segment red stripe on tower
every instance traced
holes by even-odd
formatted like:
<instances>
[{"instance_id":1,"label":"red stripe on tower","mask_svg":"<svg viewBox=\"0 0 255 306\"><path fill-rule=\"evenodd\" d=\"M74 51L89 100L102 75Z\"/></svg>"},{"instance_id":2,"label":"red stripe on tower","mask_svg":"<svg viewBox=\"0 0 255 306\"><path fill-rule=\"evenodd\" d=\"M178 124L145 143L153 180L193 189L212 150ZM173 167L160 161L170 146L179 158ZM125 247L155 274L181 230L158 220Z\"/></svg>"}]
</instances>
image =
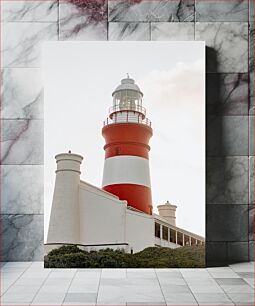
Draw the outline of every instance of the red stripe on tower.
<instances>
[{"instance_id":1,"label":"red stripe on tower","mask_svg":"<svg viewBox=\"0 0 255 306\"><path fill-rule=\"evenodd\" d=\"M149 163L149 152L150 150L149 141L152 135L152 130L150 121L146 117L146 111L142 104L142 100L143 94L133 80L128 77L122 80L120 84L113 93L113 106L109 111L110 115L104 123L102 134L105 139L105 159L103 181L102 186L104 190L116 195L122 200L126 200L129 206L148 214L152 214L152 202Z\"/></svg>"}]
</instances>

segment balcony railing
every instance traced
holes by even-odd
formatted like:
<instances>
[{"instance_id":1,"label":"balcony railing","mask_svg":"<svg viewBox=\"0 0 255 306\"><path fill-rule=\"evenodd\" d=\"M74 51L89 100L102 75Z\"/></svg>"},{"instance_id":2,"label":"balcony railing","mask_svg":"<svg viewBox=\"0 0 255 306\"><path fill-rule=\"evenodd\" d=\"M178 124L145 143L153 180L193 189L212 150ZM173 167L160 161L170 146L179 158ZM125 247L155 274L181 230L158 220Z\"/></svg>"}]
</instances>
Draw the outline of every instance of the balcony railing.
<instances>
[{"instance_id":1,"label":"balcony railing","mask_svg":"<svg viewBox=\"0 0 255 306\"><path fill-rule=\"evenodd\" d=\"M131 111L141 113L143 116L144 119L146 115L146 109L143 107L139 105L135 105L135 106L132 105L128 106L124 106L116 105L111 107L110 106L109 111L110 116L111 118L113 114L117 112L126 111Z\"/></svg>"},{"instance_id":2,"label":"balcony railing","mask_svg":"<svg viewBox=\"0 0 255 306\"><path fill-rule=\"evenodd\" d=\"M151 127L151 122L148 118L142 119L139 116L135 118L135 117L130 118L130 117L126 116L128 117L122 118L121 119L121 120L116 117L113 119L107 118L103 123L104 126L110 125L110 124L127 123L136 123L143 124L147 126Z\"/></svg>"}]
</instances>

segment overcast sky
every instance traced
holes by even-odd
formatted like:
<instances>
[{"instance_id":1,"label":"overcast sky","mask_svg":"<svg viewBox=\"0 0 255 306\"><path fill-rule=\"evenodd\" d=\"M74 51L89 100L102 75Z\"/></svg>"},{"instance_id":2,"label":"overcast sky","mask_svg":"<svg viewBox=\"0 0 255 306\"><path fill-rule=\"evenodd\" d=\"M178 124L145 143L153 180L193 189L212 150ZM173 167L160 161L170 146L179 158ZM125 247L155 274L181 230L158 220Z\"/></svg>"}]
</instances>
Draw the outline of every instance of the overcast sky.
<instances>
[{"instance_id":1,"label":"overcast sky","mask_svg":"<svg viewBox=\"0 0 255 306\"><path fill-rule=\"evenodd\" d=\"M69 151L85 156L81 168L81 179L101 188L104 162L104 140L100 133L104 122L108 115L108 109L112 104L112 93L127 73L133 78L144 94L143 105L147 110L147 116L152 122L153 136L150 142L150 164L153 204L154 210L157 214L157 205L165 203L168 199L172 204L177 205L177 225L193 232L204 236L205 230L205 55L204 42L45 42L43 48L43 54L45 150L45 170L44 174L45 182L45 235L47 231L54 187L56 163L54 158L56 154Z\"/></svg>"}]
</instances>

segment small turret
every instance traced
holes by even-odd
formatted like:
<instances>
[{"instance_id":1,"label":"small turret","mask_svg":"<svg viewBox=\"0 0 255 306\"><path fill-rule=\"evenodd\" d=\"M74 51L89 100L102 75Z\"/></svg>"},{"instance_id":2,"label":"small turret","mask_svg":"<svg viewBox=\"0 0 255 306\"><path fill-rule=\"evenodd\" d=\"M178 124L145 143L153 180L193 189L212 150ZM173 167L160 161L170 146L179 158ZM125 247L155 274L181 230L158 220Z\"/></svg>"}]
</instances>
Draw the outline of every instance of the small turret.
<instances>
[{"instance_id":1,"label":"small turret","mask_svg":"<svg viewBox=\"0 0 255 306\"><path fill-rule=\"evenodd\" d=\"M158 205L157 208L158 208L159 216L165 219L171 224L175 226L176 226L176 210L177 206L170 204L168 200L166 203L162 205Z\"/></svg>"},{"instance_id":2,"label":"small turret","mask_svg":"<svg viewBox=\"0 0 255 306\"><path fill-rule=\"evenodd\" d=\"M78 190L80 181L80 167L83 157L79 155L70 152L56 155L56 161L57 165L56 174L55 186L52 205L49 227L47 241L49 243L77 243L79 240L79 194Z\"/></svg>"}]
</instances>

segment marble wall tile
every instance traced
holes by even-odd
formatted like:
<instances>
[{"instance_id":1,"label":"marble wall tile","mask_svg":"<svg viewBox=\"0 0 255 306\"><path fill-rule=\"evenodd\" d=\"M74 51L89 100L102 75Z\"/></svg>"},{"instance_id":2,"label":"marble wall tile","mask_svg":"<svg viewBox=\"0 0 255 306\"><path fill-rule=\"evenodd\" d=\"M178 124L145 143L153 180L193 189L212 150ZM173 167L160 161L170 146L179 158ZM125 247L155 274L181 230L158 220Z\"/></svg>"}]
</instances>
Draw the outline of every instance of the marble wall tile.
<instances>
[{"instance_id":1,"label":"marble wall tile","mask_svg":"<svg viewBox=\"0 0 255 306\"><path fill-rule=\"evenodd\" d=\"M235 156L233 157L226 157L222 158L214 157L208 157L206 164L206 201L207 205L212 204L248 204L248 187L249 183L248 176L248 156Z\"/></svg>"},{"instance_id":2,"label":"marble wall tile","mask_svg":"<svg viewBox=\"0 0 255 306\"><path fill-rule=\"evenodd\" d=\"M248 242L248 205L219 205L215 205L207 205L206 214L206 240L214 242L218 241L225 242Z\"/></svg>"},{"instance_id":3,"label":"marble wall tile","mask_svg":"<svg viewBox=\"0 0 255 306\"><path fill-rule=\"evenodd\" d=\"M206 130L207 140L206 144L207 148L207 156L234 156L232 155L243 156L248 155L248 116L207 116Z\"/></svg>"},{"instance_id":4,"label":"marble wall tile","mask_svg":"<svg viewBox=\"0 0 255 306\"><path fill-rule=\"evenodd\" d=\"M194 21L194 0L149 0L108 0L108 9L109 21L141 22L146 21L163 21L170 22L168 21L177 22L189 22Z\"/></svg>"},{"instance_id":5,"label":"marble wall tile","mask_svg":"<svg viewBox=\"0 0 255 306\"><path fill-rule=\"evenodd\" d=\"M254 261L254 241L250 241L249 244L249 261Z\"/></svg>"},{"instance_id":6,"label":"marble wall tile","mask_svg":"<svg viewBox=\"0 0 255 306\"><path fill-rule=\"evenodd\" d=\"M254 115L255 114L254 109L255 104L254 95L254 71L251 71L249 75L249 113L250 115Z\"/></svg>"},{"instance_id":7,"label":"marble wall tile","mask_svg":"<svg viewBox=\"0 0 255 306\"><path fill-rule=\"evenodd\" d=\"M254 201L254 156L250 156L249 159L249 204L255 204Z\"/></svg>"},{"instance_id":8,"label":"marble wall tile","mask_svg":"<svg viewBox=\"0 0 255 306\"><path fill-rule=\"evenodd\" d=\"M249 19L250 21L254 21L254 0L249 0Z\"/></svg>"},{"instance_id":9,"label":"marble wall tile","mask_svg":"<svg viewBox=\"0 0 255 306\"><path fill-rule=\"evenodd\" d=\"M254 116L249 116L249 155L254 155Z\"/></svg>"},{"instance_id":10,"label":"marble wall tile","mask_svg":"<svg viewBox=\"0 0 255 306\"><path fill-rule=\"evenodd\" d=\"M249 69L250 71L254 71L254 23L250 23L252 24L249 24Z\"/></svg>"},{"instance_id":11,"label":"marble wall tile","mask_svg":"<svg viewBox=\"0 0 255 306\"><path fill-rule=\"evenodd\" d=\"M150 24L148 23L135 23L115 22L110 22L109 25L109 30L108 34L109 40L115 40L113 41L120 40L136 41L139 40L146 41L150 40Z\"/></svg>"},{"instance_id":12,"label":"marble wall tile","mask_svg":"<svg viewBox=\"0 0 255 306\"><path fill-rule=\"evenodd\" d=\"M232 73L228 74L222 73L207 73L206 78L206 107L208 115L248 115L248 73Z\"/></svg>"},{"instance_id":13,"label":"marble wall tile","mask_svg":"<svg viewBox=\"0 0 255 306\"><path fill-rule=\"evenodd\" d=\"M249 98L250 96L249 103L249 113L253 115L254 115L254 22L252 22L249 26L249 73Z\"/></svg>"},{"instance_id":14,"label":"marble wall tile","mask_svg":"<svg viewBox=\"0 0 255 306\"><path fill-rule=\"evenodd\" d=\"M10 119L38 119L43 118L43 94L42 73L41 69L37 68L6 68L2 70L2 77L1 96L2 100L1 111L1 118Z\"/></svg>"},{"instance_id":15,"label":"marble wall tile","mask_svg":"<svg viewBox=\"0 0 255 306\"><path fill-rule=\"evenodd\" d=\"M30 214L28 215L13 215L9 214L7 215L0 215L1 225L1 235L2 239L1 256L1 261L39 261L43 260L43 215Z\"/></svg>"},{"instance_id":16,"label":"marble wall tile","mask_svg":"<svg viewBox=\"0 0 255 306\"><path fill-rule=\"evenodd\" d=\"M1 11L2 21L32 21L42 21L57 22L58 16L58 0L37 1L15 0L10 1L6 0L1 0Z\"/></svg>"},{"instance_id":17,"label":"marble wall tile","mask_svg":"<svg viewBox=\"0 0 255 306\"><path fill-rule=\"evenodd\" d=\"M227 254L228 264L232 263L230 262L236 263L234 262L239 262L248 261L249 259L249 243L248 241L246 242L228 242L227 245Z\"/></svg>"},{"instance_id":18,"label":"marble wall tile","mask_svg":"<svg viewBox=\"0 0 255 306\"><path fill-rule=\"evenodd\" d=\"M218 0L212 0L208 1L202 0L196 0L196 21L241 21L245 22L248 21L248 16L249 4L247 0L241 0L221 1L220 4Z\"/></svg>"},{"instance_id":19,"label":"marble wall tile","mask_svg":"<svg viewBox=\"0 0 255 306\"><path fill-rule=\"evenodd\" d=\"M43 166L27 165L1 165L1 209L1 214L43 214Z\"/></svg>"},{"instance_id":20,"label":"marble wall tile","mask_svg":"<svg viewBox=\"0 0 255 306\"><path fill-rule=\"evenodd\" d=\"M181 41L194 40L195 34L195 28L193 23L186 23L182 22L178 23L160 22L158 23L152 23L151 26L151 40L166 40Z\"/></svg>"},{"instance_id":21,"label":"marble wall tile","mask_svg":"<svg viewBox=\"0 0 255 306\"><path fill-rule=\"evenodd\" d=\"M206 58L207 56L207 72L221 72L225 73L236 72L248 72L248 23L236 22L199 22L195 24L195 40L202 40L206 41L207 51Z\"/></svg>"},{"instance_id":22,"label":"marble wall tile","mask_svg":"<svg viewBox=\"0 0 255 306\"><path fill-rule=\"evenodd\" d=\"M59 40L75 40L79 41L86 40L107 40L107 0L97 0L92 2L87 0L75 1L69 1L60 1L59 6Z\"/></svg>"},{"instance_id":23,"label":"marble wall tile","mask_svg":"<svg viewBox=\"0 0 255 306\"><path fill-rule=\"evenodd\" d=\"M43 120L7 120L3 119L1 122L1 164L17 165L20 164L28 165L32 164L41 165L43 164Z\"/></svg>"},{"instance_id":24,"label":"marble wall tile","mask_svg":"<svg viewBox=\"0 0 255 306\"><path fill-rule=\"evenodd\" d=\"M249 206L249 239L250 241L254 240L254 204L250 205Z\"/></svg>"},{"instance_id":25,"label":"marble wall tile","mask_svg":"<svg viewBox=\"0 0 255 306\"><path fill-rule=\"evenodd\" d=\"M2 68L11 67L40 67L41 63L41 46L43 41L53 40L57 40L57 23L39 22L7 22L1 24L2 32L1 42L3 47L2 52Z\"/></svg>"},{"instance_id":26,"label":"marble wall tile","mask_svg":"<svg viewBox=\"0 0 255 306\"><path fill-rule=\"evenodd\" d=\"M206 241L206 266L208 267L215 266L219 266L219 261L222 265L223 264L227 262L227 243L225 242L210 242Z\"/></svg>"}]
</instances>

